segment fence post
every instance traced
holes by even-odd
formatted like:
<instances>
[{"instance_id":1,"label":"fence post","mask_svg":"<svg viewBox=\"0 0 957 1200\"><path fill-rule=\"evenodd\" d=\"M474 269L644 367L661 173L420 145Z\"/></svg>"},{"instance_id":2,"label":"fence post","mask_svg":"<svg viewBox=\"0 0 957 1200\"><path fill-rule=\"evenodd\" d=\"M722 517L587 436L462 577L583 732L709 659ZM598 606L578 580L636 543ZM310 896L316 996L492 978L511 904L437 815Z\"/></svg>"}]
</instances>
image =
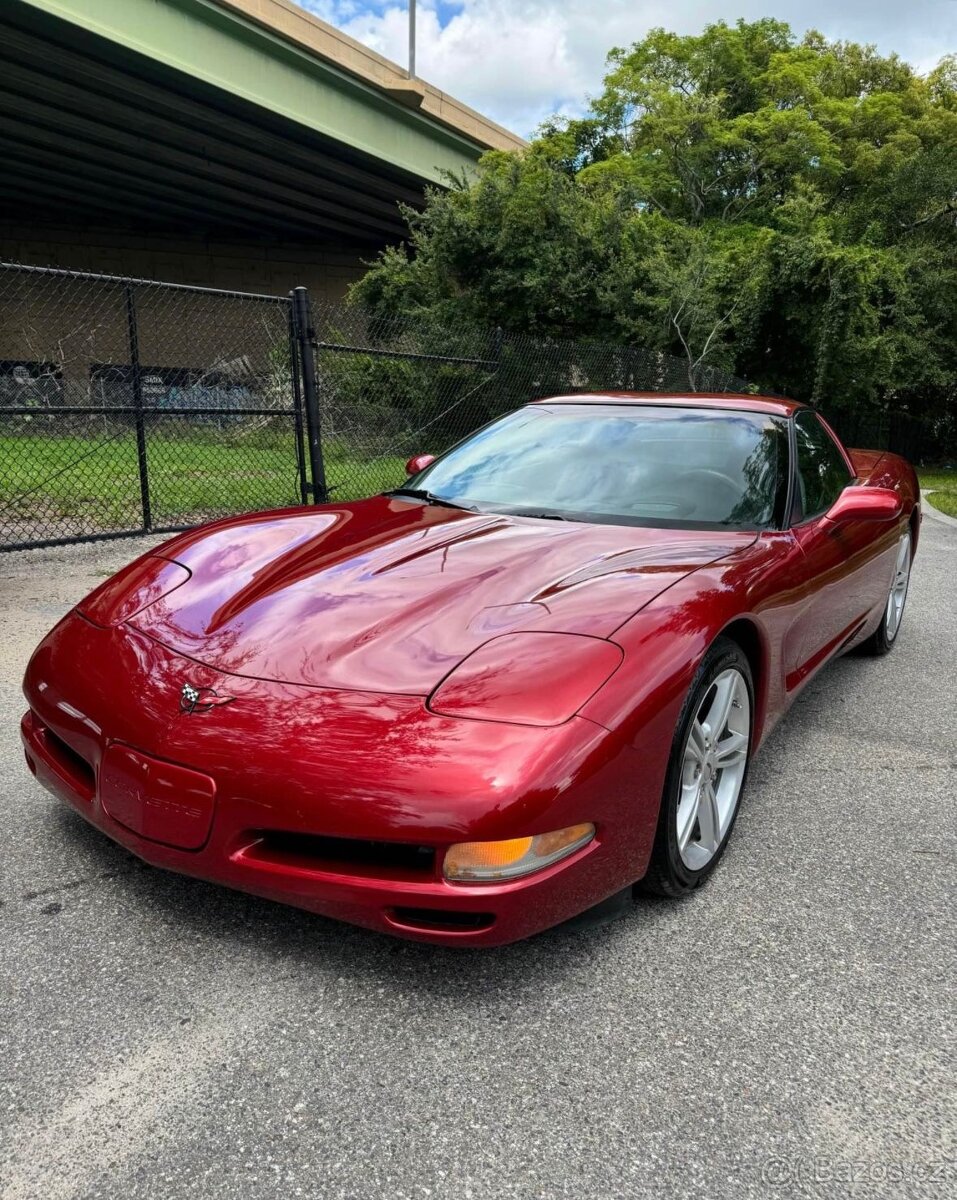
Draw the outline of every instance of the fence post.
<instances>
[{"instance_id":1,"label":"fence post","mask_svg":"<svg viewBox=\"0 0 957 1200\"><path fill-rule=\"evenodd\" d=\"M492 358L497 364L497 368L501 366L504 343L504 331L500 325L495 328L493 339L493 347Z\"/></svg>"},{"instance_id":2,"label":"fence post","mask_svg":"<svg viewBox=\"0 0 957 1200\"><path fill-rule=\"evenodd\" d=\"M321 436L321 423L314 351L315 334L312 324L308 291L304 286L293 288L293 306L299 355L306 422L306 433L309 465L311 478L309 488L312 494L314 503L325 503L328 499Z\"/></svg>"},{"instance_id":3,"label":"fence post","mask_svg":"<svg viewBox=\"0 0 957 1200\"><path fill-rule=\"evenodd\" d=\"M295 451L301 504L307 504L310 488L305 455L302 388L301 383L301 358L299 350L298 327L294 299L290 293L288 299L287 310L290 362L290 371L294 416Z\"/></svg>"},{"instance_id":4,"label":"fence post","mask_svg":"<svg viewBox=\"0 0 957 1200\"><path fill-rule=\"evenodd\" d=\"M149 486L145 418L143 399L141 366L139 355L137 318L133 285L127 282L125 290L130 366L132 374L133 398L143 529L148 533L152 527L151 505Z\"/></svg>"}]
</instances>

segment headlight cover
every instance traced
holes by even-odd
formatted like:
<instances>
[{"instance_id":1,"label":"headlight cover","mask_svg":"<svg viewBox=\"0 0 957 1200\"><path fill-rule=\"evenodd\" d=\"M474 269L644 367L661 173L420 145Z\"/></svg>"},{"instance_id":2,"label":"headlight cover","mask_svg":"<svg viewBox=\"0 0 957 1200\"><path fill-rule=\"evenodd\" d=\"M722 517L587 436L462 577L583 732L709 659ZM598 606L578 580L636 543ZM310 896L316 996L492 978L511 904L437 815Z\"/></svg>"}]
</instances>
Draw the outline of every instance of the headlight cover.
<instances>
[{"instance_id":1,"label":"headlight cover","mask_svg":"<svg viewBox=\"0 0 957 1200\"><path fill-rule=\"evenodd\" d=\"M119 626L187 581L191 576L190 571L177 562L154 555L147 555L131 563L98 587L77 605L77 611L89 621L104 628Z\"/></svg>"},{"instance_id":2,"label":"headlight cover","mask_svg":"<svg viewBox=\"0 0 957 1200\"><path fill-rule=\"evenodd\" d=\"M595 825L586 822L548 833L525 837L496 841L459 843L450 847L446 853L443 864L443 875L448 882L490 883L508 880L534 872L561 860L588 844L595 837Z\"/></svg>"},{"instance_id":3,"label":"headlight cover","mask_svg":"<svg viewBox=\"0 0 957 1200\"><path fill-rule=\"evenodd\" d=\"M618 668L624 655L620 647L610 642L584 635L542 631L505 634L485 643L462 661L438 686L428 700L428 709L437 714L470 719L509 722L534 726L553 726L570 719Z\"/></svg>"}]
</instances>

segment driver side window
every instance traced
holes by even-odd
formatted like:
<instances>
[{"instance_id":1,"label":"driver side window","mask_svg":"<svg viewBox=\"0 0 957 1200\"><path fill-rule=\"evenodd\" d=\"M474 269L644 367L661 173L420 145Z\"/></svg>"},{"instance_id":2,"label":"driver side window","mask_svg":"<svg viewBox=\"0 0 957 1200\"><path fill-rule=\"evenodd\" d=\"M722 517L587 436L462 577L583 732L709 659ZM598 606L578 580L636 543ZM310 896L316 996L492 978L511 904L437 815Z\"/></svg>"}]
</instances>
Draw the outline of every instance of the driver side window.
<instances>
[{"instance_id":1,"label":"driver side window","mask_svg":"<svg viewBox=\"0 0 957 1200\"><path fill-rule=\"evenodd\" d=\"M794 514L797 520L806 520L826 512L853 478L842 455L827 431L813 412L802 409L795 416L798 488L800 511Z\"/></svg>"}]
</instances>

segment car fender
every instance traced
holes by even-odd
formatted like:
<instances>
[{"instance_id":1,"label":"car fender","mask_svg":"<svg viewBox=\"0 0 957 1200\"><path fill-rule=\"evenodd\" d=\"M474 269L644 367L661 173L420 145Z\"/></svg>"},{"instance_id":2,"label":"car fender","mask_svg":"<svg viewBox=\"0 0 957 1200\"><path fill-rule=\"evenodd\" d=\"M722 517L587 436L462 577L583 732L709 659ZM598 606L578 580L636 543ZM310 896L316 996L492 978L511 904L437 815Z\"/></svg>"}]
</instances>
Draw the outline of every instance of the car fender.
<instances>
[{"instance_id":1,"label":"car fender","mask_svg":"<svg viewBox=\"0 0 957 1200\"><path fill-rule=\"evenodd\" d=\"M682 704L709 647L724 633L738 641L750 661L755 691L754 744L756 748L787 706L780 644L798 601L785 590L783 601L769 583L775 560L783 559L792 548L786 535L780 535L743 554L690 575L665 592L611 635L625 654L620 670L582 707L579 714L621 734L664 774Z\"/></svg>"}]
</instances>

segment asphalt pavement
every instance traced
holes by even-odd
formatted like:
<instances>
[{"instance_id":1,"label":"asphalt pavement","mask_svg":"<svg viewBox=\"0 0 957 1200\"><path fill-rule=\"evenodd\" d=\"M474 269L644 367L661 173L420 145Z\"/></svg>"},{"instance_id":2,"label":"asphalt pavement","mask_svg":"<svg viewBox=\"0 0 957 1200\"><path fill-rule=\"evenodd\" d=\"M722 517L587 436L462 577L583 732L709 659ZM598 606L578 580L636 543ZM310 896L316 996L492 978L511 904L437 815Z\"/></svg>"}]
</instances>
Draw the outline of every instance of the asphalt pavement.
<instances>
[{"instance_id":1,"label":"asphalt pavement","mask_svg":"<svg viewBox=\"0 0 957 1200\"><path fill-rule=\"evenodd\" d=\"M18 738L21 674L32 646L75 600L146 544L126 541L0 556L0 1196L5 1200L237 1198L603 1197L946 1196L957 1195L954 1028L955 936L954 847L957 824L957 529L927 518L898 647L887 659L845 658L818 676L757 758L729 852L704 890L682 902L642 900L618 922L587 932L559 930L502 950L462 953L403 943L143 866L40 790L25 768Z\"/></svg>"}]
</instances>

